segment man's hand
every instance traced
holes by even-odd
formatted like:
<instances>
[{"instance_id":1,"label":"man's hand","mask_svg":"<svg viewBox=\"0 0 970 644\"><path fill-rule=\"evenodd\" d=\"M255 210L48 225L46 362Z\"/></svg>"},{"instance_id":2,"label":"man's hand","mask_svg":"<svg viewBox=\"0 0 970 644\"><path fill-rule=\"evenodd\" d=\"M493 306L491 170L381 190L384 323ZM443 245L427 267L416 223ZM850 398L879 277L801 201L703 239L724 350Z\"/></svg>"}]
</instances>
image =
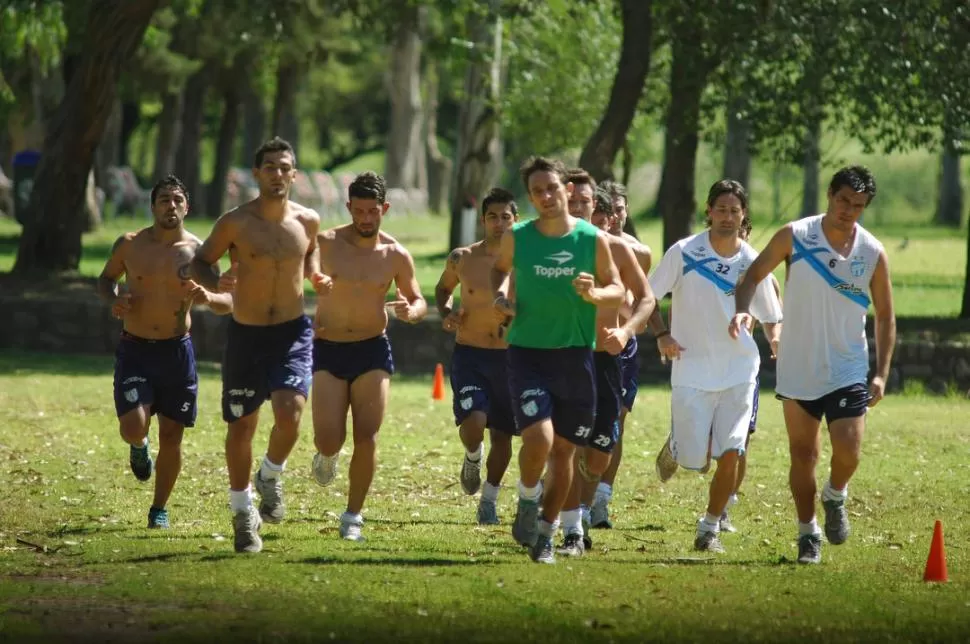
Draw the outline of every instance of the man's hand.
<instances>
[{"instance_id":1,"label":"man's hand","mask_svg":"<svg viewBox=\"0 0 970 644\"><path fill-rule=\"evenodd\" d=\"M741 329L743 328L750 331L753 324L753 317L748 313L736 313L732 318L729 324L728 330L729 336L733 339L737 339L740 337Z\"/></svg>"},{"instance_id":2,"label":"man's hand","mask_svg":"<svg viewBox=\"0 0 970 644\"><path fill-rule=\"evenodd\" d=\"M493 305L496 312L502 319L507 319L515 316L515 311L514 306L505 295L499 295L494 301Z\"/></svg>"},{"instance_id":3,"label":"man's hand","mask_svg":"<svg viewBox=\"0 0 970 644\"><path fill-rule=\"evenodd\" d=\"M582 271L572 282L574 288L577 294L584 300L592 304L597 304L594 294L595 284L595 279L593 275Z\"/></svg>"},{"instance_id":4,"label":"man's hand","mask_svg":"<svg viewBox=\"0 0 970 644\"><path fill-rule=\"evenodd\" d=\"M230 293L234 291L236 285L238 266L238 262L233 262L229 270L221 275L218 282L218 292L223 293Z\"/></svg>"},{"instance_id":5,"label":"man's hand","mask_svg":"<svg viewBox=\"0 0 970 644\"><path fill-rule=\"evenodd\" d=\"M126 292L118 295L113 301L111 309L112 315L119 320L123 320L126 314L132 310L132 295Z\"/></svg>"},{"instance_id":6,"label":"man's hand","mask_svg":"<svg viewBox=\"0 0 970 644\"><path fill-rule=\"evenodd\" d=\"M385 306L388 310L392 311L395 317L409 323L413 321L411 313L412 307L399 288L396 291L396 299L392 301L387 302Z\"/></svg>"},{"instance_id":7,"label":"man's hand","mask_svg":"<svg viewBox=\"0 0 970 644\"><path fill-rule=\"evenodd\" d=\"M310 280L316 293L319 295L327 295L333 290L333 280L331 277L320 272L315 272L310 276Z\"/></svg>"},{"instance_id":8,"label":"man's hand","mask_svg":"<svg viewBox=\"0 0 970 644\"><path fill-rule=\"evenodd\" d=\"M778 338L774 338L769 341L771 355L771 359L777 359L778 351L779 346L780 342Z\"/></svg>"},{"instance_id":9,"label":"man's hand","mask_svg":"<svg viewBox=\"0 0 970 644\"><path fill-rule=\"evenodd\" d=\"M182 282L182 286L185 293L185 299L190 300L193 305L207 306L212 303L212 294L201 285L190 279Z\"/></svg>"},{"instance_id":10,"label":"man's hand","mask_svg":"<svg viewBox=\"0 0 970 644\"><path fill-rule=\"evenodd\" d=\"M658 338L657 343L658 349L661 355L662 362L666 363L669 360L680 359L682 351L686 351L669 333Z\"/></svg>"},{"instance_id":11,"label":"man's hand","mask_svg":"<svg viewBox=\"0 0 970 644\"><path fill-rule=\"evenodd\" d=\"M868 407L874 407L881 401L885 393L885 382L883 378L879 376L875 376L872 380L869 388L870 398L868 403Z\"/></svg>"},{"instance_id":12,"label":"man's hand","mask_svg":"<svg viewBox=\"0 0 970 644\"><path fill-rule=\"evenodd\" d=\"M462 308L450 311L448 315L442 320L442 325L445 330L449 332L455 332L461 327L468 313Z\"/></svg>"},{"instance_id":13,"label":"man's hand","mask_svg":"<svg viewBox=\"0 0 970 644\"><path fill-rule=\"evenodd\" d=\"M630 339L630 332L623 327L608 329L602 329L605 333L603 344L603 348L610 354L615 356L620 354L626 346Z\"/></svg>"}]
</instances>

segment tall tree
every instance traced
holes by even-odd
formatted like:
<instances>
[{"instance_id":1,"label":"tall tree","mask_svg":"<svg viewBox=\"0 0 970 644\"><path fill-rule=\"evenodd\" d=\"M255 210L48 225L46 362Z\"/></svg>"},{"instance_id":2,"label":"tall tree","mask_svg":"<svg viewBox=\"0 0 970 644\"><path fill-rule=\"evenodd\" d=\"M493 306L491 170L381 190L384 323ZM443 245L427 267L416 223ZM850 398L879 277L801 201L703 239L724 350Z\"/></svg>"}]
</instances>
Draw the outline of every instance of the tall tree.
<instances>
[{"instance_id":1,"label":"tall tree","mask_svg":"<svg viewBox=\"0 0 970 644\"><path fill-rule=\"evenodd\" d=\"M395 29L390 49L388 82L390 101L390 130L387 137L385 177L389 187L427 189L426 151L422 143L423 118L421 87L422 32L426 7L409 6L402 11Z\"/></svg>"},{"instance_id":2,"label":"tall tree","mask_svg":"<svg viewBox=\"0 0 970 644\"><path fill-rule=\"evenodd\" d=\"M114 103L121 66L136 50L161 0L131 0L124 2L105 0L91 0L85 31L85 44L65 94L47 133L28 208L28 218L20 241L15 269L19 273L38 271L47 273L78 268L81 252L81 236L84 226L82 212L87 180L95 152Z\"/></svg>"},{"instance_id":3,"label":"tall tree","mask_svg":"<svg viewBox=\"0 0 970 644\"><path fill-rule=\"evenodd\" d=\"M653 0L619 0L622 22L622 38L619 58L608 104L596 129L586 143L580 156L579 165L601 181L613 177L613 163L618 152L624 145L642 95L645 81L651 67L653 23Z\"/></svg>"}]
</instances>

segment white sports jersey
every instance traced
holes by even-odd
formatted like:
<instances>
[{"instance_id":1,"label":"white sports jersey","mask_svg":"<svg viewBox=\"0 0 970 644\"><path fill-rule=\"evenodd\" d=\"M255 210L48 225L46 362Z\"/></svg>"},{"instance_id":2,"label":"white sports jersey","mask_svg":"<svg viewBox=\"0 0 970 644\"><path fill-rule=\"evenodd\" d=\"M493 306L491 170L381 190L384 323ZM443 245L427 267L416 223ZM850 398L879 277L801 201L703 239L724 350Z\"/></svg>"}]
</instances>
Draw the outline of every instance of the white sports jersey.
<instances>
[{"instance_id":1,"label":"white sports jersey","mask_svg":"<svg viewBox=\"0 0 970 644\"><path fill-rule=\"evenodd\" d=\"M870 303L869 284L884 246L871 234L857 224L854 244L848 257L843 257L832 249L821 228L823 214L792 222L793 245L784 299L785 324L782 329L777 366L777 392L786 397L801 400L815 400L846 386L866 383L869 364L868 349L865 331L866 313Z\"/></svg>"},{"instance_id":2,"label":"white sports jersey","mask_svg":"<svg viewBox=\"0 0 970 644\"><path fill-rule=\"evenodd\" d=\"M757 252L746 242L742 242L740 251L730 258L721 257L710 247L708 231L706 231L682 240L670 247L649 280L658 299L672 292L671 335L685 350L673 364L671 382L673 386L683 386L708 391L720 391L755 380L760 366L760 357L754 338L744 329L737 341L728 335L728 326L735 313L735 284L757 256ZM770 280L766 279L759 284L751 306L752 315L761 322L777 323L782 320L782 310Z\"/></svg>"}]
</instances>

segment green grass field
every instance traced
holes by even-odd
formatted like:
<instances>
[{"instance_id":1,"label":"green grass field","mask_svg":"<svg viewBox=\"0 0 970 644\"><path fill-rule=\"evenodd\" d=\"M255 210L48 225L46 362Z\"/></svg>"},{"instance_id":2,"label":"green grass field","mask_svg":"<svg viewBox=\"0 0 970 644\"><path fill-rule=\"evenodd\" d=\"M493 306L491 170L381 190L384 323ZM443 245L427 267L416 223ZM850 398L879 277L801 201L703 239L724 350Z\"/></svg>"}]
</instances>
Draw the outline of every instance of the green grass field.
<instances>
[{"instance_id":1,"label":"green grass field","mask_svg":"<svg viewBox=\"0 0 970 644\"><path fill-rule=\"evenodd\" d=\"M787 450L778 403L764 391L759 430L752 442L750 473L732 517L741 532L723 537L728 553L715 559L691 551L695 521L704 508L709 479L681 471L665 486L653 474L653 459L670 421L666 388L643 389L628 427L626 456L614 500L616 530L593 532L594 547L585 558L550 567L533 564L509 536L517 471L514 460L499 499L503 526L483 529L474 525L476 499L462 495L457 479L462 450L450 417L450 402L432 402L429 380L394 379L388 416L380 440L380 468L365 510L365 544L339 541L336 518L345 507L347 449L335 487L319 489L309 476L312 445L309 416L285 475L289 515L282 525L264 527L265 551L253 557L233 554L216 367L202 366L199 424L185 435L183 473L169 506L174 529L149 533L144 526L152 485L135 482L127 467L127 447L118 436L111 395L111 359L0 352L0 477L6 489L0 507L0 641L403 641L763 641L830 642L966 641L970 633L970 554L966 539L968 479L966 418L970 403L955 397L891 396L871 412L862 465L849 490L853 535L844 546L824 546L821 567L796 567L793 511L787 486ZM944 520L951 583L926 584L921 580L935 518ZM253 452L264 452L270 421L264 416Z\"/></svg>"},{"instance_id":2,"label":"green grass field","mask_svg":"<svg viewBox=\"0 0 970 644\"><path fill-rule=\"evenodd\" d=\"M883 225L874 227L874 231L885 244L890 260L897 314L901 316L927 316L954 317L959 313L962 297L966 264L967 242L962 233L939 227ZM432 216L390 214L384 222L384 229L402 242L415 258L418 280L429 303L433 303L433 291L445 263L448 234L448 219ZM85 236L80 272L84 276L97 276L102 269L114 240L123 233L147 225L146 219L109 218L102 228ZM20 227L10 219L0 218L0 272L11 270L15 261ZM658 220L641 220L638 224L638 235L659 254L663 230ZM759 249L766 244L775 225L758 222L752 237L753 244ZM211 228L212 221L190 217L185 224L197 236L204 238ZM783 280L783 270L779 269L777 276Z\"/></svg>"}]
</instances>

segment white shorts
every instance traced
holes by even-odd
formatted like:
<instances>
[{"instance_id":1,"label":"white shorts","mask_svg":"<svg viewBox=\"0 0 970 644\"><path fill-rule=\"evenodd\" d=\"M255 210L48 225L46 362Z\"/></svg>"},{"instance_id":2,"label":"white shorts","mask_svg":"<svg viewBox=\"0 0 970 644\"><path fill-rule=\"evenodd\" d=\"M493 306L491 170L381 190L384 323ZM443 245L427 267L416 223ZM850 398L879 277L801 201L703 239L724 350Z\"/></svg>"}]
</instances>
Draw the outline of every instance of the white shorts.
<instances>
[{"instance_id":1,"label":"white shorts","mask_svg":"<svg viewBox=\"0 0 970 644\"><path fill-rule=\"evenodd\" d=\"M689 387L677 386L672 387L671 403L672 423L670 444L673 457L682 468L696 470L703 469L708 461L708 445L713 459L720 458L725 452L734 450L743 455L749 429L750 420L753 410L753 393L756 385L752 382L740 384L721 391L706 391Z\"/></svg>"}]
</instances>

